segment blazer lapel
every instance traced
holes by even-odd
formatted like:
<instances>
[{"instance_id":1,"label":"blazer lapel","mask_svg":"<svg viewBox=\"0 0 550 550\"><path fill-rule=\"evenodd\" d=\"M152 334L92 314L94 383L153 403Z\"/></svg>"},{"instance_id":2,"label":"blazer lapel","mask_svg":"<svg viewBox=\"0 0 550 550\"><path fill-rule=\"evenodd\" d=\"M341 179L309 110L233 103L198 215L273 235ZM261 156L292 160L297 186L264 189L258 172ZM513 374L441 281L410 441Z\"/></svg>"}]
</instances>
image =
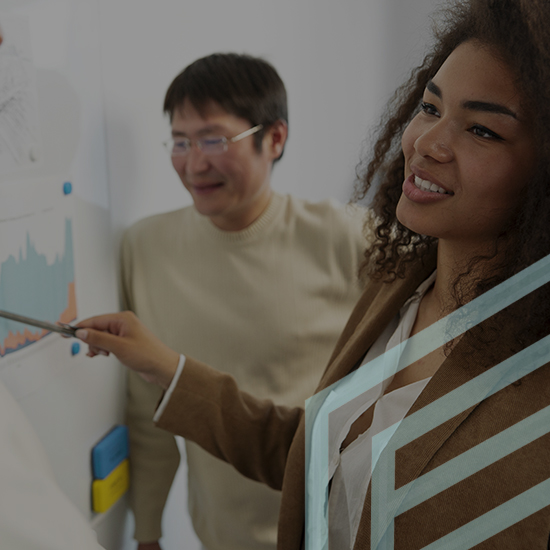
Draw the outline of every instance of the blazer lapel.
<instances>
[{"instance_id":1,"label":"blazer lapel","mask_svg":"<svg viewBox=\"0 0 550 550\"><path fill-rule=\"evenodd\" d=\"M390 283L375 283L368 286L353 312L337 344L329 365L323 375L316 391L317 392L338 381L357 368L368 350L399 311L407 299L415 292L418 287L435 269L435 258L431 256L426 263L415 270L404 279L398 279Z\"/></svg>"},{"instance_id":2,"label":"blazer lapel","mask_svg":"<svg viewBox=\"0 0 550 550\"><path fill-rule=\"evenodd\" d=\"M499 326L500 337L498 343L493 342L482 346L471 333L466 333L457 344L427 385L407 414L409 416L440 399L459 387L473 380L515 353L513 349L514 335L507 329ZM418 478L436 453L447 440L472 413L480 403L477 403L465 409L450 419L406 446L396 455L396 489ZM484 334L490 333L500 324L491 318L481 324ZM492 388L488 386L482 389L487 392Z\"/></svg>"},{"instance_id":3,"label":"blazer lapel","mask_svg":"<svg viewBox=\"0 0 550 550\"><path fill-rule=\"evenodd\" d=\"M468 333L460 340L420 395L406 416L409 416L461 386L467 383L514 353L511 343L513 338L500 329L502 333L495 352L495 343L480 350L479 344ZM430 462L445 443L467 419L477 407L479 402L461 412L445 422L397 450L395 458L395 490L417 479L426 471ZM369 486L354 547L362 550L370 548L370 535L372 512L371 486ZM485 330L494 329L494 322L490 319L482 324ZM393 437L399 437L401 427Z\"/></svg>"},{"instance_id":4,"label":"blazer lapel","mask_svg":"<svg viewBox=\"0 0 550 550\"><path fill-rule=\"evenodd\" d=\"M372 282L368 284L363 295L354 309L347 324L337 343L328 365L316 391L320 391L341 379L357 367L367 351L390 321L416 289L435 269L435 253L430 253L423 264L410 269L411 273L404 279L399 279L389 284ZM284 477L278 536L278 548L297 550L303 542L304 531L305 489L304 469L305 459L305 417L301 418L287 461L288 467Z\"/></svg>"}]
</instances>

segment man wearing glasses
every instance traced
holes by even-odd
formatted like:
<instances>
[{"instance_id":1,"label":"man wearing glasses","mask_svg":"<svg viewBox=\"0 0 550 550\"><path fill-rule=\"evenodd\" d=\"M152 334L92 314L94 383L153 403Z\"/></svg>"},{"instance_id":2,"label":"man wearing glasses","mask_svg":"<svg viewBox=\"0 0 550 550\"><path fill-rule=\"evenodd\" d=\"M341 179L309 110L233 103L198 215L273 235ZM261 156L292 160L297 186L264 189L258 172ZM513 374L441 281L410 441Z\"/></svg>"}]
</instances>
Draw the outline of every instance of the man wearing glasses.
<instances>
[{"instance_id":1,"label":"man wearing glasses","mask_svg":"<svg viewBox=\"0 0 550 550\"><path fill-rule=\"evenodd\" d=\"M288 128L286 90L273 66L261 59L235 54L214 54L191 63L171 84L165 97L164 110L170 116L172 137L166 144L173 166L193 200L193 206L144 219L126 231L122 246L122 282L124 302L167 346L231 374L244 391L291 406L301 405L312 392L361 289L356 276L365 245L360 211L351 214L330 201L315 204L273 192L270 183L272 166L283 154ZM186 442L190 515L205 550L275 550L279 493L245 478L192 443ZM180 459L173 436L154 427L152 418L160 397L160 389L129 372L127 413L131 439L132 501L139 550L159 549L162 511Z\"/></svg>"}]
</instances>

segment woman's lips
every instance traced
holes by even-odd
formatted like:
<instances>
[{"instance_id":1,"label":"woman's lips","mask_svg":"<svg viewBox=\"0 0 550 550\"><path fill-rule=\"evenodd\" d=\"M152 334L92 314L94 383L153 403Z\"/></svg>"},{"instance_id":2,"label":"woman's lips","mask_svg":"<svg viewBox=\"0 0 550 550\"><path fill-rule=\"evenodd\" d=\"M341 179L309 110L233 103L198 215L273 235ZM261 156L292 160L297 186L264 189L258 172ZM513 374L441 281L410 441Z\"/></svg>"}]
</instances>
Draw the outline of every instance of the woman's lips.
<instances>
[{"instance_id":1,"label":"woman's lips","mask_svg":"<svg viewBox=\"0 0 550 550\"><path fill-rule=\"evenodd\" d=\"M408 199L416 203L427 204L448 199L454 195L441 187L426 180L424 180L412 174L403 182L403 193Z\"/></svg>"}]
</instances>

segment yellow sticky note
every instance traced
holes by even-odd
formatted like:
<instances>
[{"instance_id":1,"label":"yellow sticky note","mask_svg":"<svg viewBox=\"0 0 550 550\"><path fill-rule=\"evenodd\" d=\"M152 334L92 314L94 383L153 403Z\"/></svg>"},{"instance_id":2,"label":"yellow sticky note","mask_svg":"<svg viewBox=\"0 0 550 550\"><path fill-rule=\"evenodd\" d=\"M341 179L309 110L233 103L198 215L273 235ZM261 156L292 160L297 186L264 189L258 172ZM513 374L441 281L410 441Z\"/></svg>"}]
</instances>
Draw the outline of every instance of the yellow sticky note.
<instances>
[{"instance_id":1,"label":"yellow sticky note","mask_svg":"<svg viewBox=\"0 0 550 550\"><path fill-rule=\"evenodd\" d=\"M129 484L129 460L125 459L104 479L98 480L94 480L92 484L92 499L94 512L101 513L106 512L111 506L117 502L124 493L128 490Z\"/></svg>"}]
</instances>

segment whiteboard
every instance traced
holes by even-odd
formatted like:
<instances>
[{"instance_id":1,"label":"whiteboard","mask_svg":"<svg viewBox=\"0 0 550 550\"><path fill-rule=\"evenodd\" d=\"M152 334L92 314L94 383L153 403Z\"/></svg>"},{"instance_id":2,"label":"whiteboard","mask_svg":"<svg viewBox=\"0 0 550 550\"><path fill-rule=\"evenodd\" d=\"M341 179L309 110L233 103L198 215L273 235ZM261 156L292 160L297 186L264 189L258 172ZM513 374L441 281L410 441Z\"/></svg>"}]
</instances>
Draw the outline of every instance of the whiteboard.
<instances>
[{"instance_id":1,"label":"whiteboard","mask_svg":"<svg viewBox=\"0 0 550 550\"><path fill-rule=\"evenodd\" d=\"M115 249L112 245L99 45L95 38L98 33L98 7L96 2L1 0L0 23L5 41L0 47L0 308L52 321L72 322L92 315L118 309ZM91 512L91 449L114 425L122 422L124 378L120 365L111 357L92 361L85 356L86 350L77 341L14 323L0 321L0 377L35 428L47 452L59 485L99 534L98 541L109 550L121 547L126 513L125 498L103 515Z\"/></svg>"}]
</instances>

